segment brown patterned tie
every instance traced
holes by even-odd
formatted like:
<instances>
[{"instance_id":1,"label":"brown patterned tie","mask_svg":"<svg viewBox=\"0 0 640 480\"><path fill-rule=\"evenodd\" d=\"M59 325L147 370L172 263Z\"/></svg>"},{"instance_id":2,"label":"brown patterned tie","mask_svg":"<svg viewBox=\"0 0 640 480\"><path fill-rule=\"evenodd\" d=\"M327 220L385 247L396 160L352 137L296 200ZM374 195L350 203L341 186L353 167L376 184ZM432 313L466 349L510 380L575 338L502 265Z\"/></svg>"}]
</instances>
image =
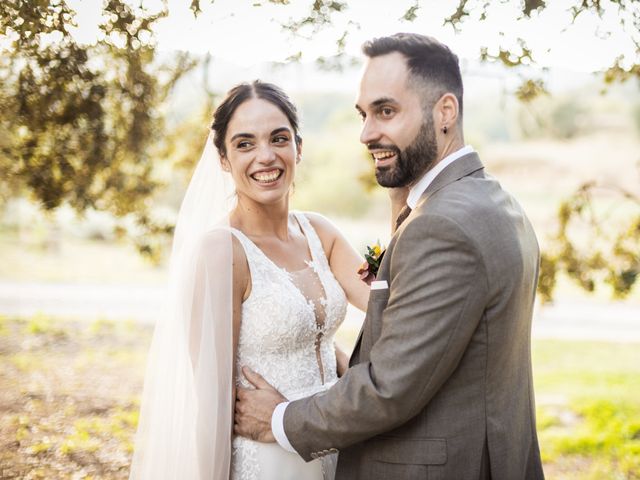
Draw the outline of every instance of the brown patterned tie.
<instances>
[{"instance_id":1,"label":"brown patterned tie","mask_svg":"<svg viewBox=\"0 0 640 480\"><path fill-rule=\"evenodd\" d=\"M404 220L408 217L412 210L407 204L401 211L398 216L396 220L396 230L398 229Z\"/></svg>"}]
</instances>

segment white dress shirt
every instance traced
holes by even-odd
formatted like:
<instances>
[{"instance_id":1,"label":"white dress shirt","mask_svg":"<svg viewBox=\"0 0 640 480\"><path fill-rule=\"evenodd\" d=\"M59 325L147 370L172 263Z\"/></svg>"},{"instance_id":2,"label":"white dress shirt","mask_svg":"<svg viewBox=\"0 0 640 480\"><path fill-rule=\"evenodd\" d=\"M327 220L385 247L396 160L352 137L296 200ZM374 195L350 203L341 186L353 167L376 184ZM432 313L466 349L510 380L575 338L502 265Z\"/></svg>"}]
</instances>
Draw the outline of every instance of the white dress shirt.
<instances>
[{"instance_id":1,"label":"white dress shirt","mask_svg":"<svg viewBox=\"0 0 640 480\"><path fill-rule=\"evenodd\" d=\"M422 195L440 172L441 172L449 165L459 158L475 151L472 146L467 145L444 158L425 174L410 190L406 201L408 206L412 209L416 207L419 200ZM297 453L287 438L284 428L284 414L289 402L283 402L277 405L272 415L271 424L271 428L274 436L278 444L287 451Z\"/></svg>"},{"instance_id":2,"label":"white dress shirt","mask_svg":"<svg viewBox=\"0 0 640 480\"><path fill-rule=\"evenodd\" d=\"M475 151L472 146L468 145L452 153L444 158L428 171L424 175L410 190L406 202L411 209L415 208L420 198L439 173L440 173L449 165L459 158Z\"/></svg>"}]
</instances>

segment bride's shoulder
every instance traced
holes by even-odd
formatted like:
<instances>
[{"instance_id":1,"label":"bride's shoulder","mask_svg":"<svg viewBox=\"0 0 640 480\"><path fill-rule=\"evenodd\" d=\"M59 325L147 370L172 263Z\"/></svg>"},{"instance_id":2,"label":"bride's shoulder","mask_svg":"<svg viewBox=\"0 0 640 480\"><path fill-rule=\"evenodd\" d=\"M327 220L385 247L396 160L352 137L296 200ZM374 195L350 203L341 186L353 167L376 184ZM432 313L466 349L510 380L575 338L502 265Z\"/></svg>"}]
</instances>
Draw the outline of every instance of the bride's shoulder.
<instances>
[{"instance_id":1,"label":"bride's shoulder","mask_svg":"<svg viewBox=\"0 0 640 480\"><path fill-rule=\"evenodd\" d=\"M323 215L316 212L304 211L306 212L300 212L309 222L324 245L331 245L336 238L340 234L339 230L332 221Z\"/></svg>"},{"instance_id":2,"label":"bride's shoulder","mask_svg":"<svg viewBox=\"0 0 640 480\"><path fill-rule=\"evenodd\" d=\"M201 238L199 244L199 250L201 254L205 254L217 256L228 256L232 250L234 260L245 259L246 255L242 244L229 227L215 227L204 233Z\"/></svg>"},{"instance_id":3,"label":"bride's shoulder","mask_svg":"<svg viewBox=\"0 0 640 480\"><path fill-rule=\"evenodd\" d=\"M221 227L215 227L201 234L198 244L201 250L215 249L219 249L231 246L233 236L229 228Z\"/></svg>"},{"instance_id":4,"label":"bride's shoulder","mask_svg":"<svg viewBox=\"0 0 640 480\"><path fill-rule=\"evenodd\" d=\"M329 232L336 229L335 225L325 216L321 214L316 212L306 211L299 211L298 214L304 216L317 232L318 231Z\"/></svg>"},{"instance_id":5,"label":"bride's shoulder","mask_svg":"<svg viewBox=\"0 0 640 480\"><path fill-rule=\"evenodd\" d=\"M234 300L243 301L247 298L250 291L250 272L247 255L242 244L229 227L216 227L204 233L200 239L197 255L197 261L206 266L212 274L211 277L218 279L233 278L233 284Z\"/></svg>"}]
</instances>

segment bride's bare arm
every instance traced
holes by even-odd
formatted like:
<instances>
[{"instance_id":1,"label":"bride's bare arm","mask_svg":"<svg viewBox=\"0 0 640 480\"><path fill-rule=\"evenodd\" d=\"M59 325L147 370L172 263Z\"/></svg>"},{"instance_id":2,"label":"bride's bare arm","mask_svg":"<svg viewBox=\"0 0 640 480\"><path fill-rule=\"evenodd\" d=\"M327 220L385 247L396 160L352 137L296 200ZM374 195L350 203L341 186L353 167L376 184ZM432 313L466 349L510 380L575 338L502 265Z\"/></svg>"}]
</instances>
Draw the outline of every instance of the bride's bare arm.
<instances>
[{"instance_id":1,"label":"bride's bare arm","mask_svg":"<svg viewBox=\"0 0 640 480\"><path fill-rule=\"evenodd\" d=\"M241 321L242 304L249 296L251 292L251 278L247 259L243 247L235 236L233 236L233 284L232 282L233 292L232 296L233 302L233 369L233 378L236 379L236 362L237 350ZM235 380L233 386L233 398L235 402Z\"/></svg>"},{"instance_id":2,"label":"bride's bare arm","mask_svg":"<svg viewBox=\"0 0 640 480\"><path fill-rule=\"evenodd\" d=\"M249 295L251 288L251 280L246 256L240 242L228 232L217 231L210 233L204 238L199 247L193 289L193 299L189 332L189 343L191 362L195 372L198 367L201 345L206 344L208 348L214 348L218 346L226 351L228 334L232 335L232 347L230 363L219 361L216 368L222 368L225 375L227 366L231 369L233 380L236 376L235 364L240 328L242 303ZM212 302L224 301L224 295L219 292L228 292L231 287L231 308L232 318L231 333L227 329L229 325L213 325L217 340L209 339L205 341L202 336L207 329L205 324L223 319L217 317L213 310L221 314L226 310L223 305L214 306ZM235 382L232 382L231 400L235 404ZM219 399L221 405L226 403ZM233 407L230 413L233 415Z\"/></svg>"},{"instance_id":3,"label":"bride's bare arm","mask_svg":"<svg viewBox=\"0 0 640 480\"><path fill-rule=\"evenodd\" d=\"M358 309L366 311L369 295L369 286L360 279L357 272L364 260L349 243L338 229L327 219L321 215L313 213L306 214L320 238L332 272L346 294L348 301Z\"/></svg>"}]
</instances>

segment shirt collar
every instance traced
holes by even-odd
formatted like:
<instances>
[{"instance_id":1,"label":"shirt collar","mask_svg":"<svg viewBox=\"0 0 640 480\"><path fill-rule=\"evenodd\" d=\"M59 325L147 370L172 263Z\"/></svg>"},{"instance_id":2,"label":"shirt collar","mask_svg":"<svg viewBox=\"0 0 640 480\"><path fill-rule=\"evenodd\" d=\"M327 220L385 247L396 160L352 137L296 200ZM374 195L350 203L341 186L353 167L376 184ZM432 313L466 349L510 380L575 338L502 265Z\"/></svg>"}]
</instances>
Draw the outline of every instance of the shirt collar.
<instances>
[{"instance_id":1,"label":"shirt collar","mask_svg":"<svg viewBox=\"0 0 640 480\"><path fill-rule=\"evenodd\" d=\"M432 168L426 172L422 178L412 187L410 189L406 202L411 209L415 208L420 198L438 174L444 170L449 165L459 158L475 151L473 147L469 145L467 145L462 148L452 153L443 159Z\"/></svg>"}]
</instances>

